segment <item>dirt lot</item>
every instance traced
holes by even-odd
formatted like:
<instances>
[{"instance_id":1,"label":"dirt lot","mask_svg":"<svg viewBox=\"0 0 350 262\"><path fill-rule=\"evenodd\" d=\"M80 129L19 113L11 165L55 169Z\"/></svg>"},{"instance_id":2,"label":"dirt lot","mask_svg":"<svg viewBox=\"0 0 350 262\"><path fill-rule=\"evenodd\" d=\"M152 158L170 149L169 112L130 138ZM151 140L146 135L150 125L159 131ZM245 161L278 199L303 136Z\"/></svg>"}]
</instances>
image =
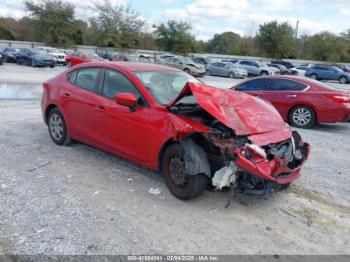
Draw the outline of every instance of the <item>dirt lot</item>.
<instances>
[{"instance_id":1,"label":"dirt lot","mask_svg":"<svg viewBox=\"0 0 350 262\"><path fill-rule=\"evenodd\" d=\"M204 254L350 254L350 145L349 141L350 123L321 125L312 130L299 130L312 147L312 155L303 170L303 176L287 191L264 197L237 196L228 209L224 208L229 192L205 192L200 198L187 202L178 201L169 193L162 180L162 176L126 161L79 143L66 147L53 145L41 117L39 96L41 92L40 83L64 69L60 67L53 69L39 69L7 64L0 69L0 124L0 251L10 254ZM224 87L228 87L237 80L208 77L204 81ZM160 194L148 193L151 188L160 190ZM348 90L350 86L336 86Z\"/></svg>"}]
</instances>

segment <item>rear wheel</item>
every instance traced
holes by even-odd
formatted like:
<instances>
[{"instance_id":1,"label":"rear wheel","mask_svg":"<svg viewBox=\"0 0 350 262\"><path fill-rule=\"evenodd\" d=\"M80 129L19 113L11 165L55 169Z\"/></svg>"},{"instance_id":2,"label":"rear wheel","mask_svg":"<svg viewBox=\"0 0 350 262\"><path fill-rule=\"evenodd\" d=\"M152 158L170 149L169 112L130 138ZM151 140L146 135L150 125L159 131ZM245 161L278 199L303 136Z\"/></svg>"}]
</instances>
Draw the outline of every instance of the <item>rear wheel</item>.
<instances>
[{"instance_id":1,"label":"rear wheel","mask_svg":"<svg viewBox=\"0 0 350 262\"><path fill-rule=\"evenodd\" d=\"M315 74L311 74L310 77L311 79L316 80L317 80L317 75Z\"/></svg>"},{"instance_id":2,"label":"rear wheel","mask_svg":"<svg viewBox=\"0 0 350 262\"><path fill-rule=\"evenodd\" d=\"M262 71L260 75L263 76L267 76L268 74L268 72L264 71Z\"/></svg>"},{"instance_id":3,"label":"rear wheel","mask_svg":"<svg viewBox=\"0 0 350 262\"><path fill-rule=\"evenodd\" d=\"M67 132L67 126L63 115L58 108L54 108L49 112L48 121L48 127L50 136L54 143L58 145L67 145L71 143L72 141L69 136Z\"/></svg>"},{"instance_id":4,"label":"rear wheel","mask_svg":"<svg viewBox=\"0 0 350 262\"><path fill-rule=\"evenodd\" d=\"M206 70L206 74L209 76L211 76L211 71L210 70Z\"/></svg>"},{"instance_id":5,"label":"rear wheel","mask_svg":"<svg viewBox=\"0 0 350 262\"><path fill-rule=\"evenodd\" d=\"M182 200L188 200L196 197L203 193L206 188L208 184L208 177L204 174L186 174L186 166L187 164L184 158L184 152L181 148L180 144L176 143L169 146L164 153L162 161L162 171L164 175L165 183L172 194L176 197Z\"/></svg>"},{"instance_id":6,"label":"rear wheel","mask_svg":"<svg viewBox=\"0 0 350 262\"><path fill-rule=\"evenodd\" d=\"M347 77L343 76L339 78L339 83L342 84L346 84L348 81Z\"/></svg>"},{"instance_id":7,"label":"rear wheel","mask_svg":"<svg viewBox=\"0 0 350 262\"><path fill-rule=\"evenodd\" d=\"M184 71L185 72L189 74L191 74L191 71L187 68L185 68Z\"/></svg>"},{"instance_id":8,"label":"rear wheel","mask_svg":"<svg viewBox=\"0 0 350 262\"><path fill-rule=\"evenodd\" d=\"M316 116L313 110L310 108L306 106L297 106L290 111L289 118L289 123L294 126L296 127L303 128L310 128L314 126L316 122Z\"/></svg>"},{"instance_id":9,"label":"rear wheel","mask_svg":"<svg viewBox=\"0 0 350 262\"><path fill-rule=\"evenodd\" d=\"M31 65L32 67L36 67L36 64L34 60L31 60Z\"/></svg>"}]
</instances>

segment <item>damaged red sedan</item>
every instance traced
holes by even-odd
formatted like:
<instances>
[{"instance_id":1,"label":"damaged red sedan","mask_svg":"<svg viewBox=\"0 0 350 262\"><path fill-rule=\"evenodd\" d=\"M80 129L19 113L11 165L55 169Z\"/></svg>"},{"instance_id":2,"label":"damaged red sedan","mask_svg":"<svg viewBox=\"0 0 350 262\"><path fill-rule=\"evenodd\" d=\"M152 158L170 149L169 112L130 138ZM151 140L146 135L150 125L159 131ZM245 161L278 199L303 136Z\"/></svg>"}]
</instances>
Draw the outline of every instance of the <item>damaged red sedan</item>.
<instances>
[{"instance_id":1,"label":"damaged red sedan","mask_svg":"<svg viewBox=\"0 0 350 262\"><path fill-rule=\"evenodd\" d=\"M130 160L153 170L160 170L164 175L165 182L172 194L185 201L199 195L211 184L218 189L225 187L235 187L245 193L263 194L285 188L300 176L300 171L309 154L309 145L303 141L297 131L292 131L272 105L262 100L243 93L210 87L182 71L164 66L140 63L91 62L73 67L45 83L42 101L42 114L52 140L59 145L66 145L76 140Z\"/></svg>"}]
</instances>

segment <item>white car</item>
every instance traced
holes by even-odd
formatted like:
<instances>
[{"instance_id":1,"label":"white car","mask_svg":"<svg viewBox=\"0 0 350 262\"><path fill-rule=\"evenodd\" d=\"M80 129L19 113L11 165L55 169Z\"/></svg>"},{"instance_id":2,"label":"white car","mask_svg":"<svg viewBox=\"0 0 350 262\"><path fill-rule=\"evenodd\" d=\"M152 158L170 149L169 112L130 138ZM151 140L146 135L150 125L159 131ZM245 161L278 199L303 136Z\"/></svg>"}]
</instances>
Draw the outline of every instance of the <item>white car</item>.
<instances>
[{"instance_id":1,"label":"white car","mask_svg":"<svg viewBox=\"0 0 350 262\"><path fill-rule=\"evenodd\" d=\"M296 66L298 67L290 68L290 70L292 75L299 76L305 76L305 74L307 70L310 67L306 66Z\"/></svg>"},{"instance_id":2,"label":"white car","mask_svg":"<svg viewBox=\"0 0 350 262\"><path fill-rule=\"evenodd\" d=\"M67 55L61 50L55 48L47 47L39 47L35 49L39 50L41 52L51 55L55 61L56 64L61 64L65 65L66 63L65 59Z\"/></svg>"}]
</instances>

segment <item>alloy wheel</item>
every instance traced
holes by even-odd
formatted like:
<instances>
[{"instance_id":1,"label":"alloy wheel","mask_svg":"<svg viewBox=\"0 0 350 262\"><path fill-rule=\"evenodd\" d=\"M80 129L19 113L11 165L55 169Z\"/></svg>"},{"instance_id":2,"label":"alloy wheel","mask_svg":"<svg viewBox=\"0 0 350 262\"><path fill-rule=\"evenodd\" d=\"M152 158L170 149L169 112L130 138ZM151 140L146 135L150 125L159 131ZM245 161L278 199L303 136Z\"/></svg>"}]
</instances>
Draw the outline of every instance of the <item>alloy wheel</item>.
<instances>
[{"instance_id":1,"label":"alloy wheel","mask_svg":"<svg viewBox=\"0 0 350 262\"><path fill-rule=\"evenodd\" d=\"M309 124L312 119L312 115L310 111L308 109L301 107L294 111L292 118L293 116L293 121L297 124L301 126L305 126Z\"/></svg>"},{"instance_id":2,"label":"alloy wheel","mask_svg":"<svg viewBox=\"0 0 350 262\"><path fill-rule=\"evenodd\" d=\"M53 113L50 118L49 123L50 132L53 138L57 141L61 140L63 138L64 134L64 126L63 121L60 115Z\"/></svg>"}]
</instances>

